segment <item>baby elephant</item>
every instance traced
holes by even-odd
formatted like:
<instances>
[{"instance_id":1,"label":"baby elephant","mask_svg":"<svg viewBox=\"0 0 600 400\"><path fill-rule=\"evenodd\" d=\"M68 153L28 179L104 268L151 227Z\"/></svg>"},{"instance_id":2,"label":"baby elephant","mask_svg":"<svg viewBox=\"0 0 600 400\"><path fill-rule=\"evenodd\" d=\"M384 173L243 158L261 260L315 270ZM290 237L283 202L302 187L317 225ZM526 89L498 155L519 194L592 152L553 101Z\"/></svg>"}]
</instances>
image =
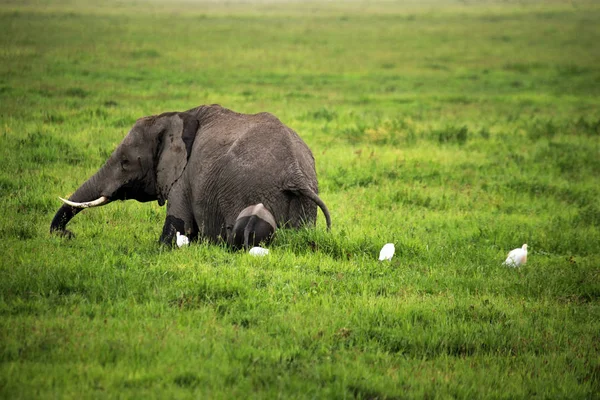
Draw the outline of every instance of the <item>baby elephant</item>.
<instances>
[{"instance_id":1,"label":"baby elephant","mask_svg":"<svg viewBox=\"0 0 600 400\"><path fill-rule=\"evenodd\" d=\"M261 203L247 207L241 211L236 220L232 230L229 235L228 241L231 246L238 249L243 247L248 249L262 242L268 243L272 237L276 229L276 222L272 214Z\"/></svg>"}]
</instances>

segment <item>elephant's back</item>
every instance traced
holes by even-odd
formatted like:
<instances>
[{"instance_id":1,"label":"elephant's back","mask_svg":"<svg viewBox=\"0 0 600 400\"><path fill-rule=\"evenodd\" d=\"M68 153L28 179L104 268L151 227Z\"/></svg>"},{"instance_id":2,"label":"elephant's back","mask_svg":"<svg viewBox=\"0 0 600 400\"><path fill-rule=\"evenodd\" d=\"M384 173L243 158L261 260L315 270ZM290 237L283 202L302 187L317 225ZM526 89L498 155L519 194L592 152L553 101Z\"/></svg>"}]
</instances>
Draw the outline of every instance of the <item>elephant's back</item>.
<instances>
[{"instance_id":1,"label":"elephant's back","mask_svg":"<svg viewBox=\"0 0 600 400\"><path fill-rule=\"evenodd\" d=\"M233 162L243 169L251 166L268 168L275 163L281 165L293 160L297 160L306 167L314 169L314 159L310 150L297 133L288 127L272 114L266 112L255 114L242 114L221 108L220 112L214 115L210 121L201 125L198 135L194 144L195 150L205 160L216 163Z\"/></svg>"},{"instance_id":2,"label":"elephant's back","mask_svg":"<svg viewBox=\"0 0 600 400\"><path fill-rule=\"evenodd\" d=\"M213 109L213 117L210 121L200 122L200 128L194 146L189 165L194 176L192 186L194 200L198 198L208 220L216 214L228 224L248 205L262 203L271 211L278 223L300 220L301 214L306 212L309 220L316 220L316 205L311 201L294 195L289 187L289 183L300 175L305 177L305 185L317 193L317 182L313 155L308 147L295 131L285 125L276 117L268 113L250 114L239 114L226 109Z\"/></svg>"}]
</instances>

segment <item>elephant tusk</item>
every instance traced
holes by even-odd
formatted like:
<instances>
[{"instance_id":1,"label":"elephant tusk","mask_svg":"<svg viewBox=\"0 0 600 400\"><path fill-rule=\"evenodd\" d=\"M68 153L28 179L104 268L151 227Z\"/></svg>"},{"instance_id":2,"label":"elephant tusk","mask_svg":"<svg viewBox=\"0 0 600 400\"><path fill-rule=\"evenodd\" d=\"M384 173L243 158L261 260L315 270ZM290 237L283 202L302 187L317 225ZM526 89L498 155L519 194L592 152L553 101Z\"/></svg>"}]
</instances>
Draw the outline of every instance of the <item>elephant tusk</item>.
<instances>
[{"instance_id":1,"label":"elephant tusk","mask_svg":"<svg viewBox=\"0 0 600 400\"><path fill-rule=\"evenodd\" d=\"M83 202L81 203L77 202L73 202L69 200L59 197L61 201L70 206L77 208L87 208L99 206L104 204L108 202L109 199L105 196L101 196L101 197L95 200L88 202Z\"/></svg>"}]
</instances>

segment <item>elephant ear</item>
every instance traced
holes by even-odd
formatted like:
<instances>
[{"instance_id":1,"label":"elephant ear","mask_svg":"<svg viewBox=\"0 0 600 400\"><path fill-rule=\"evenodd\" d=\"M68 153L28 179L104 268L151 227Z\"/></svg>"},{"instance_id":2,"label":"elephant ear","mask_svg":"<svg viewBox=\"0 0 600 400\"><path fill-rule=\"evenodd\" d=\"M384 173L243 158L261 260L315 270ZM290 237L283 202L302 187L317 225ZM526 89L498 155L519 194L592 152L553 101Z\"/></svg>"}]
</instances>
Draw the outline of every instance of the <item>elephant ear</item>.
<instances>
[{"instance_id":1,"label":"elephant ear","mask_svg":"<svg viewBox=\"0 0 600 400\"><path fill-rule=\"evenodd\" d=\"M172 186L179 179L185 168L191 153L193 144L199 125L199 121L191 115L187 113L178 113L166 117L164 128L159 135L156 173L159 205L163 205L167 199Z\"/></svg>"}]
</instances>

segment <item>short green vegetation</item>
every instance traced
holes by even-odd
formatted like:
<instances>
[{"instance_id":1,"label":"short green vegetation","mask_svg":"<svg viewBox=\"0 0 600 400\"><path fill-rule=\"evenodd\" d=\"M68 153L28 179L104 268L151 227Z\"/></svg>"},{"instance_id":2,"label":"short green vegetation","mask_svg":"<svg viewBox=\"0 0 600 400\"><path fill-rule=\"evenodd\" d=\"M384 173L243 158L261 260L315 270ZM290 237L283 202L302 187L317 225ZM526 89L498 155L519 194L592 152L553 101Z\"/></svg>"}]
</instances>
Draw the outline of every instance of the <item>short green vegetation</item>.
<instances>
[{"instance_id":1,"label":"short green vegetation","mask_svg":"<svg viewBox=\"0 0 600 400\"><path fill-rule=\"evenodd\" d=\"M517 1L295 2L111 1L27 0L0 4L0 398L331 398L384 399L425 398L597 398L600 391L600 33L600 5L593 1ZM51 236L48 230L59 203L100 167L138 117L213 103L246 113L270 111L298 132L314 151L322 197L332 213L333 229L328 233L321 213L315 229L278 232L268 257L254 258L223 246L199 243L173 251L157 246L165 211L155 203L120 202L80 213L68 226L77 236L72 240ZM501 266L508 250L529 244L529 262L518 270ZM392 262L377 262L379 250L388 241L397 245Z\"/></svg>"}]
</instances>

